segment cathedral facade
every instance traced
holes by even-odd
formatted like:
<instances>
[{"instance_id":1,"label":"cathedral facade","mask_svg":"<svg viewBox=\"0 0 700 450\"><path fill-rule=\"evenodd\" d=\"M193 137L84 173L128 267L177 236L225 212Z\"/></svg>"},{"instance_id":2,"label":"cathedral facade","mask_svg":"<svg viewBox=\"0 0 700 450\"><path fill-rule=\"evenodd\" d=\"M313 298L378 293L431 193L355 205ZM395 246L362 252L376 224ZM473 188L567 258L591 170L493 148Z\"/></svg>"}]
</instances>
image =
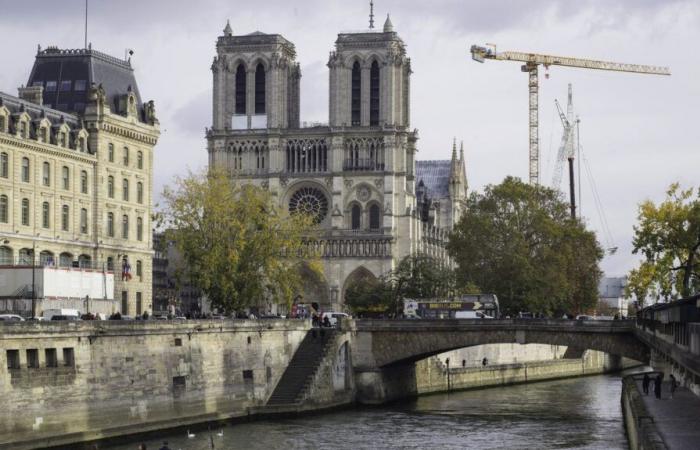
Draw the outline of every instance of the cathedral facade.
<instances>
[{"instance_id":1,"label":"cathedral facade","mask_svg":"<svg viewBox=\"0 0 700 450\"><path fill-rule=\"evenodd\" d=\"M294 44L278 34L253 33L236 36L228 23L217 43L217 54L211 67L213 74L213 125L207 132L209 164L226 168L232 176L267 189L279 204L290 211L312 214L320 231L314 244L324 263L324 275L320 277L309 272L302 295L305 302L318 302L324 310L342 310L345 290L353 283L375 279L390 271L407 255L422 254L433 256L439 263L449 264L445 247L449 231L459 217L467 189L463 150L458 157L455 143L450 161L416 161L418 132L410 127L410 91L411 63L402 40L388 17L382 30L372 28L359 32L340 33L329 57L329 123L308 125L300 123L300 69Z\"/></svg>"}]
</instances>

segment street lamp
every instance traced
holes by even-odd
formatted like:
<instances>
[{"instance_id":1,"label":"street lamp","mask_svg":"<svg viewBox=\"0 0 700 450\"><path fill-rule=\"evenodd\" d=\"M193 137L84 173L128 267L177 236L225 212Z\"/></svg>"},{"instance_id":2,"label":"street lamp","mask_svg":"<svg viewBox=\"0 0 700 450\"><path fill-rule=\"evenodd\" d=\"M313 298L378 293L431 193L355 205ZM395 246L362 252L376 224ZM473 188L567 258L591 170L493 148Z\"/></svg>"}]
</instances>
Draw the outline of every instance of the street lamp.
<instances>
[{"instance_id":1,"label":"street lamp","mask_svg":"<svg viewBox=\"0 0 700 450\"><path fill-rule=\"evenodd\" d=\"M33 240L32 255L32 318L36 318L36 293L35 272L35 258L36 242L37 241Z\"/></svg>"}]
</instances>

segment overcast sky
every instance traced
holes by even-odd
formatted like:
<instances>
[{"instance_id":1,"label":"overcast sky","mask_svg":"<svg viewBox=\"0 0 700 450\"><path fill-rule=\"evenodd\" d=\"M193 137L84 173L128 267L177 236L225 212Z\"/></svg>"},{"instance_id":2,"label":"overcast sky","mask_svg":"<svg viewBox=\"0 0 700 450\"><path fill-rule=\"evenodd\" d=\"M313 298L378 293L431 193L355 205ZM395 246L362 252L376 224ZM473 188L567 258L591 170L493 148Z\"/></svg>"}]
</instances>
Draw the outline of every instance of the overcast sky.
<instances>
[{"instance_id":1,"label":"overcast sky","mask_svg":"<svg viewBox=\"0 0 700 450\"><path fill-rule=\"evenodd\" d=\"M465 142L468 183L473 191L512 175L528 179L528 79L518 63L489 61L481 65L471 60L468 48L473 44L496 43L499 50L515 50L671 67L672 77L666 77L553 67L548 78L540 77L540 130L542 182L549 185L562 129L555 111L554 98L565 103L568 82L573 84L575 109L581 120L581 147L594 178L612 237L606 238L587 177L583 177L582 212L590 228L598 231L601 244L620 247L616 255L606 257L602 265L607 275L623 275L637 263L630 249L638 203L645 199L662 200L666 187L676 180L686 186L700 186L699 110L700 102L700 0L584 0L575 1L513 0L376 0L374 9L380 27L388 12L412 59L412 126L419 130L419 159L449 159L453 135ZM155 195L177 174L204 166L207 160L204 128L211 125L211 64L217 39L229 18L235 35L256 31L281 34L295 43L302 72L302 121L327 121L328 84L327 59L339 31L363 29L368 25L369 2L360 0L278 1L90 0L88 39L96 49L122 58L127 47L135 51L132 61L143 100L154 99L163 132L155 153ZM0 0L0 29L6 42L0 55L0 90L12 94L28 79L38 44L78 49L83 46L84 0L48 0L22 1Z\"/></svg>"}]
</instances>

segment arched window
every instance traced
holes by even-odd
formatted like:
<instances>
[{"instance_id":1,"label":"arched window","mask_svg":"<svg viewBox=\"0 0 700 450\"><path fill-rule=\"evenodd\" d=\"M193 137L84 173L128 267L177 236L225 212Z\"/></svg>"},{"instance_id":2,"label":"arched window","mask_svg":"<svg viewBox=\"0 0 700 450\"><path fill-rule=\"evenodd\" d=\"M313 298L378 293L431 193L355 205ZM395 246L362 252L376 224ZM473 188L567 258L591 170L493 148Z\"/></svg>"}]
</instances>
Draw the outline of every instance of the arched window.
<instances>
[{"instance_id":1,"label":"arched window","mask_svg":"<svg viewBox=\"0 0 700 450\"><path fill-rule=\"evenodd\" d=\"M107 235L110 237L114 237L114 214L110 211L107 215Z\"/></svg>"},{"instance_id":2,"label":"arched window","mask_svg":"<svg viewBox=\"0 0 700 450\"><path fill-rule=\"evenodd\" d=\"M123 164L124 166L128 166L129 164L129 149L128 147L124 147L123 150Z\"/></svg>"},{"instance_id":3,"label":"arched window","mask_svg":"<svg viewBox=\"0 0 700 450\"><path fill-rule=\"evenodd\" d=\"M22 248L19 252L19 264L22 265L28 265L33 264L34 259L33 256L34 254L32 249L30 248Z\"/></svg>"},{"instance_id":4,"label":"arched window","mask_svg":"<svg viewBox=\"0 0 700 450\"><path fill-rule=\"evenodd\" d=\"M246 70L243 64L239 64L239 65L236 71L235 80L235 114L246 114Z\"/></svg>"},{"instance_id":5,"label":"arched window","mask_svg":"<svg viewBox=\"0 0 700 450\"><path fill-rule=\"evenodd\" d=\"M55 264L54 257L53 253L45 250L40 252L40 265L45 266L52 266Z\"/></svg>"},{"instance_id":6,"label":"arched window","mask_svg":"<svg viewBox=\"0 0 700 450\"><path fill-rule=\"evenodd\" d=\"M69 206L67 205L63 205L62 208L61 220L62 228L63 231L67 231L69 230L70 220L70 213Z\"/></svg>"},{"instance_id":7,"label":"arched window","mask_svg":"<svg viewBox=\"0 0 700 450\"><path fill-rule=\"evenodd\" d=\"M255 75L255 114L265 114L265 85L266 79L265 69L262 63L259 63L256 68Z\"/></svg>"},{"instance_id":8,"label":"arched window","mask_svg":"<svg viewBox=\"0 0 700 450\"><path fill-rule=\"evenodd\" d=\"M356 126L360 125L361 117L361 70L359 62L356 61L353 65L351 79L351 125Z\"/></svg>"},{"instance_id":9,"label":"arched window","mask_svg":"<svg viewBox=\"0 0 700 450\"><path fill-rule=\"evenodd\" d=\"M142 262L141 260L137 260L136 265L136 276L138 277L139 281L143 281L143 275Z\"/></svg>"},{"instance_id":10,"label":"arched window","mask_svg":"<svg viewBox=\"0 0 700 450\"><path fill-rule=\"evenodd\" d=\"M375 126L379 125L379 116L380 94L380 70L376 59L372 64L370 70L370 125Z\"/></svg>"},{"instance_id":11,"label":"arched window","mask_svg":"<svg viewBox=\"0 0 700 450\"><path fill-rule=\"evenodd\" d=\"M22 225L27 226L29 226L30 222L29 199L25 198L23 200L22 198L21 209L21 221Z\"/></svg>"},{"instance_id":12,"label":"arched window","mask_svg":"<svg viewBox=\"0 0 700 450\"><path fill-rule=\"evenodd\" d=\"M81 171L81 191L84 195L88 193L88 176L86 171Z\"/></svg>"},{"instance_id":13,"label":"arched window","mask_svg":"<svg viewBox=\"0 0 700 450\"><path fill-rule=\"evenodd\" d=\"M86 234L88 233L88 214L87 209L83 208L81 209L80 222L80 229L81 233Z\"/></svg>"},{"instance_id":14,"label":"arched window","mask_svg":"<svg viewBox=\"0 0 700 450\"><path fill-rule=\"evenodd\" d=\"M107 184L108 196L110 198L114 198L114 177L110 175L108 178Z\"/></svg>"},{"instance_id":15,"label":"arched window","mask_svg":"<svg viewBox=\"0 0 700 450\"><path fill-rule=\"evenodd\" d=\"M0 154L0 177L7 178L9 177L9 160L8 155L5 151Z\"/></svg>"},{"instance_id":16,"label":"arched window","mask_svg":"<svg viewBox=\"0 0 700 450\"><path fill-rule=\"evenodd\" d=\"M73 262L73 257L72 253L64 252L59 255L59 266L62 267L71 267Z\"/></svg>"},{"instance_id":17,"label":"arched window","mask_svg":"<svg viewBox=\"0 0 700 450\"><path fill-rule=\"evenodd\" d=\"M122 222L122 238L124 239L128 239L129 235L129 219L128 215L123 215Z\"/></svg>"},{"instance_id":18,"label":"arched window","mask_svg":"<svg viewBox=\"0 0 700 450\"><path fill-rule=\"evenodd\" d=\"M128 201L129 199L129 183L128 179L123 179L123 199L124 201Z\"/></svg>"},{"instance_id":19,"label":"arched window","mask_svg":"<svg viewBox=\"0 0 700 450\"><path fill-rule=\"evenodd\" d=\"M70 171L68 167L63 165L62 170L62 186L64 190L69 190L70 188Z\"/></svg>"},{"instance_id":20,"label":"arched window","mask_svg":"<svg viewBox=\"0 0 700 450\"><path fill-rule=\"evenodd\" d=\"M5 195L0 195L0 223L8 223L8 215L9 217L8 210L8 197Z\"/></svg>"},{"instance_id":21,"label":"arched window","mask_svg":"<svg viewBox=\"0 0 700 450\"><path fill-rule=\"evenodd\" d=\"M372 230L378 230L380 227L380 207L376 204L372 204L369 209L369 228Z\"/></svg>"},{"instance_id":22,"label":"arched window","mask_svg":"<svg viewBox=\"0 0 700 450\"><path fill-rule=\"evenodd\" d=\"M114 271L114 260L111 256L107 258L107 270L110 271Z\"/></svg>"},{"instance_id":23,"label":"arched window","mask_svg":"<svg viewBox=\"0 0 700 450\"><path fill-rule=\"evenodd\" d=\"M108 146L108 161L110 162L114 162L114 146L111 142Z\"/></svg>"},{"instance_id":24,"label":"arched window","mask_svg":"<svg viewBox=\"0 0 700 450\"><path fill-rule=\"evenodd\" d=\"M50 226L50 206L48 202L43 202L42 207L42 227L45 228L49 228Z\"/></svg>"},{"instance_id":25,"label":"arched window","mask_svg":"<svg viewBox=\"0 0 700 450\"><path fill-rule=\"evenodd\" d=\"M9 247L5 246L1 246L0 249L0 265L11 265L13 262L13 250Z\"/></svg>"},{"instance_id":26,"label":"arched window","mask_svg":"<svg viewBox=\"0 0 700 450\"><path fill-rule=\"evenodd\" d=\"M143 169L143 152L139 151L137 153L137 168L139 169Z\"/></svg>"},{"instance_id":27,"label":"arched window","mask_svg":"<svg viewBox=\"0 0 700 450\"><path fill-rule=\"evenodd\" d=\"M137 202L141 204L143 203L143 183L141 182L137 182Z\"/></svg>"},{"instance_id":28,"label":"arched window","mask_svg":"<svg viewBox=\"0 0 700 450\"><path fill-rule=\"evenodd\" d=\"M23 159L22 157L21 174L21 178L23 182L30 182L30 162L28 158L24 157Z\"/></svg>"},{"instance_id":29,"label":"arched window","mask_svg":"<svg viewBox=\"0 0 700 450\"><path fill-rule=\"evenodd\" d=\"M140 217L138 217L137 220L137 231L136 229L137 235L137 239L138 241L142 241L143 239L143 219Z\"/></svg>"},{"instance_id":30,"label":"arched window","mask_svg":"<svg viewBox=\"0 0 700 450\"><path fill-rule=\"evenodd\" d=\"M351 209L351 227L354 231L361 228L361 208L358 204L354 204Z\"/></svg>"},{"instance_id":31,"label":"arched window","mask_svg":"<svg viewBox=\"0 0 700 450\"><path fill-rule=\"evenodd\" d=\"M50 186L50 163L48 162L44 162L42 166L42 184L45 186Z\"/></svg>"},{"instance_id":32,"label":"arched window","mask_svg":"<svg viewBox=\"0 0 700 450\"><path fill-rule=\"evenodd\" d=\"M91 268L91 258L89 255L81 254L78 259L79 267L82 268Z\"/></svg>"}]
</instances>

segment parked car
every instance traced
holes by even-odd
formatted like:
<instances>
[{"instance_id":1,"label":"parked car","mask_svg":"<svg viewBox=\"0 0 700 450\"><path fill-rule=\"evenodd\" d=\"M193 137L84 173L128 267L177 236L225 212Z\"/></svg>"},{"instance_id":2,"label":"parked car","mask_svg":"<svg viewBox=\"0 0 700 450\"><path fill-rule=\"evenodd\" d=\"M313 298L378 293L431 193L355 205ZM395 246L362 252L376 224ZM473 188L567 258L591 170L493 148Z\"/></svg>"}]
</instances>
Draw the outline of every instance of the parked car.
<instances>
[{"instance_id":1,"label":"parked car","mask_svg":"<svg viewBox=\"0 0 700 450\"><path fill-rule=\"evenodd\" d=\"M321 318L323 324L327 321L324 319L328 318L328 319L330 326L336 326L339 318L345 317L349 318L350 316L348 314L341 312L323 312Z\"/></svg>"},{"instance_id":2,"label":"parked car","mask_svg":"<svg viewBox=\"0 0 700 450\"><path fill-rule=\"evenodd\" d=\"M484 313L480 311L458 311L454 314L456 319L493 319L493 317L489 316Z\"/></svg>"},{"instance_id":3,"label":"parked car","mask_svg":"<svg viewBox=\"0 0 700 450\"><path fill-rule=\"evenodd\" d=\"M577 315L576 318L576 320L595 320L595 317L588 315Z\"/></svg>"},{"instance_id":4,"label":"parked car","mask_svg":"<svg viewBox=\"0 0 700 450\"><path fill-rule=\"evenodd\" d=\"M53 321L75 321L82 320L76 315L52 315L50 320Z\"/></svg>"},{"instance_id":5,"label":"parked car","mask_svg":"<svg viewBox=\"0 0 700 450\"><path fill-rule=\"evenodd\" d=\"M0 321L25 321L25 319L18 315L14 314L0 314Z\"/></svg>"},{"instance_id":6,"label":"parked car","mask_svg":"<svg viewBox=\"0 0 700 450\"><path fill-rule=\"evenodd\" d=\"M43 312L43 316L44 320L53 320L53 315L64 316L68 316L75 317L75 319L79 318L79 312L77 309L63 308L58 308L56 309L45 309ZM59 320L73 320L71 319L56 319Z\"/></svg>"}]
</instances>

